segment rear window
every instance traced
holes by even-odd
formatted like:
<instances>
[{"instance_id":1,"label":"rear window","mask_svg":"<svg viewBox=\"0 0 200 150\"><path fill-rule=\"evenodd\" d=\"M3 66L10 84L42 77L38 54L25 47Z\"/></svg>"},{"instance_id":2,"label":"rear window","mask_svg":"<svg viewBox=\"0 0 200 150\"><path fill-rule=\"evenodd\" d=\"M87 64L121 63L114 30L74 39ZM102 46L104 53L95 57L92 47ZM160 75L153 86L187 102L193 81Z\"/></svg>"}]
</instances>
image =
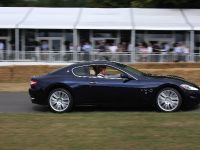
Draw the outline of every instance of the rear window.
<instances>
[{"instance_id":1,"label":"rear window","mask_svg":"<svg viewBox=\"0 0 200 150\"><path fill-rule=\"evenodd\" d=\"M82 67L78 67L73 69L73 73L77 76L89 76L89 71L88 67L84 66Z\"/></svg>"}]
</instances>

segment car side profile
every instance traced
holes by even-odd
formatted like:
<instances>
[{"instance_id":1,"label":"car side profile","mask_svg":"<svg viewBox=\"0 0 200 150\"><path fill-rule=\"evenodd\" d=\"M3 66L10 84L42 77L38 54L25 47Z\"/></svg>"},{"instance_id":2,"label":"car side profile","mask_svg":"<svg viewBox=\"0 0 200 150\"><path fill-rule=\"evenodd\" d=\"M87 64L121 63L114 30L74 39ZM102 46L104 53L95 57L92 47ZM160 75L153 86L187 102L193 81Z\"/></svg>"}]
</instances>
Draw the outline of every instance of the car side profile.
<instances>
[{"instance_id":1,"label":"car side profile","mask_svg":"<svg viewBox=\"0 0 200 150\"><path fill-rule=\"evenodd\" d=\"M196 85L177 76L160 76L147 74L131 67L117 62L101 61L92 61L94 62L89 62L73 64L55 71L46 75L34 77L31 78L29 92L32 103L43 105L48 105L52 111L61 113L64 112L68 112L72 110L74 106L82 106L86 105L103 106L132 107L153 107L157 110L165 112L173 112L185 108L191 108L198 105L200 102L200 88Z\"/></svg>"}]
</instances>

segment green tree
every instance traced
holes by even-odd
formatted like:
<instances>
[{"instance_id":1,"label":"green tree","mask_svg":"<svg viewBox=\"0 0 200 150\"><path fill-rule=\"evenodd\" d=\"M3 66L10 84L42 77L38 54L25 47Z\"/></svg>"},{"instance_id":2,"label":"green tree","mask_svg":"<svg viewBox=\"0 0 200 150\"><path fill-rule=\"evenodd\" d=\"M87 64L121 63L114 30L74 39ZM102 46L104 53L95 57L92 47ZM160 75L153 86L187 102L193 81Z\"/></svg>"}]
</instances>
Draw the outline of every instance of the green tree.
<instances>
[{"instance_id":1,"label":"green tree","mask_svg":"<svg viewBox=\"0 0 200 150\"><path fill-rule=\"evenodd\" d=\"M16 6L27 7L25 6L34 7L81 7L114 7L118 8L122 7L126 7L153 8L200 8L200 1L196 0L149 0L1 0L0 2L0 6L7 6L5 7L12 6Z\"/></svg>"},{"instance_id":2,"label":"green tree","mask_svg":"<svg viewBox=\"0 0 200 150\"><path fill-rule=\"evenodd\" d=\"M1 0L0 2L0 6L6 6L4 7L12 6L16 6L20 5L25 1L21 0Z\"/></svg>"},{"instance_id":3,"label":"green tree","mask_svg":"<svg viewBox=\"0 0 200 150\"><path fill-rule=\"evenodd\" d=\"M93 7L118 7L116 8L121 7L130 7L131 5L132 0L124 0L120 1L112 0L102 0L104 1L96 0L88 0L88 6Z\"/></svg>"},{"instance_id":4,"label":"green tree","mask_svg":"<svg viewBox=\"0 0 200 150\"><path fill-rule=\"evenodd\" d=\"M139 7L156 8L200 8L200 1L194 0L178 0L180 1L176 0L132 0L131 5L133 7Z\"/></svg>"}]
</instances>

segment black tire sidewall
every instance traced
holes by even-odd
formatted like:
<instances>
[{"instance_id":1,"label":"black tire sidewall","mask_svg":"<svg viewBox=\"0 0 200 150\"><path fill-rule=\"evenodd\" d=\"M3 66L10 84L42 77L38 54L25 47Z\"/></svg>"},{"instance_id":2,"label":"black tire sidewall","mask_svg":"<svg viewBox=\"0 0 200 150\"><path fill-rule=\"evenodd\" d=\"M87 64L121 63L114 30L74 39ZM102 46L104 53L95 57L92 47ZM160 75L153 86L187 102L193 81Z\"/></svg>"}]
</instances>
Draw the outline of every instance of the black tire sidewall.
<instances>
[{"instance_id":1,"label":"black tire sidewall","mask_svg":"<svg viewBox=\"0 0 200 150\"><path fill-rule=\"evenodd\" d=\"M179 91L174 88L168 87L161 89L157 94L155 100L155 104L156 110L160 111L161 112L175 112L179 110L180 110L182 103L182 97L180 93L181 92L177 92ZM172 90L177 94L179 98L179 102L177 107L175 107L177 108L171 111L166 111L161 108L160 107L158 104L158 97L161 92L165 91L166 90Z\"/></svg>"},{"instance_id":2,"label":"black tire sidewall","mask_svg":"<svg viewBox=\"0 0 200 150\"><path fill-rule=\"evenodd\" d=\"M57 88L53 90L49 93L48 98L48 105L51 111L57 113L70 112L72 110L73 104L73 99L69 91L63 88ZM57 91L61 91L66 93L69 97L69 104L67 108L67 109L64 110L59 112L60 111L56 111L51 107L50 102L50 98L53 93Z\"/></svg>"}]
</instances>

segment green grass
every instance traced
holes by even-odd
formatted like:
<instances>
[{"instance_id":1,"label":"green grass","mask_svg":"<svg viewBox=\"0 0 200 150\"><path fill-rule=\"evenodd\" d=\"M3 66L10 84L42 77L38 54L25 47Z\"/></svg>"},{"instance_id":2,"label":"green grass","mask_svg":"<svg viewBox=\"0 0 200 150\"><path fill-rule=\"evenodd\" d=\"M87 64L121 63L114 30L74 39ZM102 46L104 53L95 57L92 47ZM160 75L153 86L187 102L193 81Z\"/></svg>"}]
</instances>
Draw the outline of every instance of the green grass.
<instances>
[{"instance_id":1,"label":"green grass","mask_svg":"<svg viewBox=\"0 0 200 150\"><path fill-rule=\"evenodd\" d=\"M118 150L168 150L172 149L183 150L191 150L200 149L200 113L198 112L161 113L151 112L133 112L122 111L118 112L76 112L60 114L47 113L25 114L10 114L0 113L0 150L76 150L113 150L111 149Z\"/></svg>"}]
</instances>

